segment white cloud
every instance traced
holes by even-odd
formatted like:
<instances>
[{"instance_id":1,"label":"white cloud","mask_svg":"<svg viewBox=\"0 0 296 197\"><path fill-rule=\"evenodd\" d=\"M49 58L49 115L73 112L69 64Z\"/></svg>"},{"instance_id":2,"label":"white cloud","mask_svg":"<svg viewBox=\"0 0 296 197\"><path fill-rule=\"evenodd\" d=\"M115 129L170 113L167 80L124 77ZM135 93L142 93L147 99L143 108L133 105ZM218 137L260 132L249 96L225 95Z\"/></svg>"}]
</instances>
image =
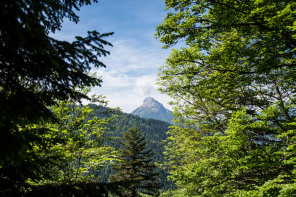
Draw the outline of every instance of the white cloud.
<instances>
[{"instance_id":1,"label":"white cloud","mask_svg":"<svg viewBox=\"0 0 296 197\"><path fill-rule=\"evenodd\" d=\"M114 47L110 49L111 54L107 57L102 59L106 65L108 70L115 70L119 73L128 73L137 70L137 73L132 74L140 74L139 72L145 73L150 72L157 72L159 67L164 64L165 59L168 55L168 51L162 50L160 46L151 46L149 43L149 46L138 43L131 39L127 39L123 40L111 41Z\"/></svg>"},{"instance_id":2,"label":"white cloud","mask_svg":"<svg viewBox=\"0 0 296 197\"><path fill-rule=\"evenodd\" d=\"M126 74L122 74L118 75L117 73L113 72L106 72L102 75L103 79L102 87L94 88L92 92L98 94L102 94L106 96L107 100L109 100L109 107L119 107L125 112L129 113L131 112L141 105L143 101L146 97L150 96L154 98L163 104L166 108L171 110L171 106L167 104L171 99L165 95L160 93L157 89L157 85L155 84L156 80L156 74L138 76L138 77L129 76Z\"/></svg>"},{"instance_id":3,"label":"white cloud","mask_svg":"<svg viewBox=\"0 0 296 197\"><path fill-rule=\"evenodd\" d=\"M156 91L157 87L155 84L156 80L156 78L155 74L150 74L152 75L144 75L136 78L135 83L135 89L138 94L145 96L150 96L150 94L154 91Z\"/></svg>"},{"instance_id":4,"label":"white cloud","mask_svg":"<svg viewBox=\"0 0 296 197\"><path fill-rule=\"evenodd\" d=\"M131 85L132 81L131 81L129 76L123 73L119 73L115 70L107 71L100 69L102 70L97 70L97 76L99 76L101 77L103 81L102 86L108 88L112 89L113 88L121 88L128 87Z\"/></svg>"},{"instance_id":5,"label":"white cloud","mask_svg":"<svg viewBox=\"0 0 296 197\"><path fill-rule=\"evenodd\" d=\"M132 91L127 91L123 92L111 91L113 92L108 92L104 93L104 94L109 102L108 105L110 107L119 107L121 108L123 112L130 113L142 104L144 100L147 96L144 96L140 94L136 94ZM153 97L155 99L164 105L167 109L172 110L171 106L167 103L172 100L168 97L168 96L155 91L151 91L149 96Z\"/></svg>"}]
</instances>

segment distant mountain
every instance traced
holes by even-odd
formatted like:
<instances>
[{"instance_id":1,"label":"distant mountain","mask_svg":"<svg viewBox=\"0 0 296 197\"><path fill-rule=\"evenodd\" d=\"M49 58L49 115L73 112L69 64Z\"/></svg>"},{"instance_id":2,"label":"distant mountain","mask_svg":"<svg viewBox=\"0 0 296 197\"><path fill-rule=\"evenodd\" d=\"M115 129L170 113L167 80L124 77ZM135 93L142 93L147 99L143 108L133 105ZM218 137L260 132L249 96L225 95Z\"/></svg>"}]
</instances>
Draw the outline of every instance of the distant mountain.
<instances>
[{"instance_id":1,"label":"distant mountain","mask_svg":"<svg viewBox=\"0 0 296 197\"><path fill-rule=\"evenodd\" d=\"M142 118L149 119L154 119L164 121L172 124L173 116L172 117L172 112L164 107L163 105L151 97L147 97L146 99L145 97L143 104L132 112L131 114L136 115Z\"/></svg>"},{"instance_id":2,"label":"distant mountain","mask_svg":"<svg viewBox=\"0 0 296 197\"><path fill-rule=\"evenodd\" d=\"M164 157L163 152L165 151L164 146L167 144L163 141L167 139L167 134L166 134L169 129L170 123L159 120L153 119L145 119L140 117L136 115L124 113L119 111L108 108L103 107L99 107L91 103L90 108L96 109L95 114L98 118L102 118L109 117L113 114L117 115L116 116L113 121L113 127L109 130L105 136L107 140L105 143L114 147L117 149L123 148L120 142L123 138L124 132L130 130L128 129L134 126L139 128L145 138L147 142L146 146L148 150L152 150L153 152L152 163L156 162L160 164L164 163ZM160 174L159 177L161 184L161 189L165 190L170 189L174 186L172 182L167 179L168 174L165 169L157 168L157 172ZM112 169L111 165L107 165L99 171L95 172L95 177L99 176L101 182L107 182L110 176L116 172Z\"/></svg>"}]
</instances>

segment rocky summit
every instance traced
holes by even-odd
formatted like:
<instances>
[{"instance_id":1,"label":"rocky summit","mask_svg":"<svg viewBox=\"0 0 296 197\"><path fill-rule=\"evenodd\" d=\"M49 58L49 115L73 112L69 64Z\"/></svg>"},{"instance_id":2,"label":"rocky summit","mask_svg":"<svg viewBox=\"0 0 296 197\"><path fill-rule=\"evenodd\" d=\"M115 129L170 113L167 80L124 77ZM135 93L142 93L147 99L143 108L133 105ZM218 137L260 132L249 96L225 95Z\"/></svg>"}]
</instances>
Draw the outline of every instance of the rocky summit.
<instances>
[{"instance_id":1,"label":"rocky summit","mask_svg":"<svg viewBox=\"0 0 296 197\"><path fill-rule=\"evenodd\" d=\"M163 121L170 123L172 123L173 117L170 110L166 109L163 105L151 97L147 97L146 99L145 97L143 104L132 112L133 115L136 115L142 118L150 119L148 118L150 118Z\"/></svg>"}]
</instances>

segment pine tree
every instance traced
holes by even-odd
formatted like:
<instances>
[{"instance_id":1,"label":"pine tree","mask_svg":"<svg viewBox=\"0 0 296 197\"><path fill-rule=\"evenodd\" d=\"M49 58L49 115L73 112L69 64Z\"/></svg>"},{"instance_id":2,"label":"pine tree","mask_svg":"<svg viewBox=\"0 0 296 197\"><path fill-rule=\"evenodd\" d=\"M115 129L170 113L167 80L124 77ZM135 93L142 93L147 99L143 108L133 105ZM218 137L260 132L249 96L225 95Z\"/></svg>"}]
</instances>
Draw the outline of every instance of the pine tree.
<instances>
[{"instance_id":1,"label":"pine tree","mask_svg":"<svg viewBox=\"0 0 296 197\"><path fill-rule=\"evenodd\" d=\"M1 105L0 112L0 196L4 196L2 192L19 192L24 188L28 187L28 180L35 180L38 173L44 173L38 169L45 163L38 162L31 154L33 148L30 144L36 144L48 148L48 144L36 137L45 134L37 131L33 128L23 130L19 128L38 124L45 125L51 122L58 124L58 119L49 106L58 105L61 101L77 103L83 99L90 99L87 94L79 89L101 85L101 79L87 74L92 67L106 67L99 58L110 54L104 47L112 45L104 39L111 34L101 34L96 31L88 31L84 37L78 36L70 42L54 38L53 34L61 30L63 20L69 20L77 23L79 19L78 12L81 6L87 5L98 2L98 0L65 0L61 1L53 0L40 1L36 0L0 0L0 101ZM57 137L48 135L47 140Z\"/></svg>"},{"instance_id":2,"label":"pine tree","mask_svg":"<svg viewBox=\"0 0 296 197\"><path fill-rule=\"evenodd\" d=\"M51 106L56 104L60 101L65 101L70 100L78 102L82 99L91 99L81 91L77 91L78 88L89 87L100 85L101 79L87 74L92 67L106 67L100 60L100 57L110 54L104 47L112 45L104 39L111 34L101 34L96 31L88 31L86 37L76 36L74 42L70 42L55 39L52 35L61 29L63 20L68 19L76 23L79 21L79 17L76 13L82 5L88 5L98 0L71 0L63 1L49 0L45 1L27 0L0 0L0 101L1 105L0 110L0 166L5 166L12 163L17 164L28 159L28 152L30 148L27 146L30 142L26 135L19 132L18 127L28 124L35 124L41 121L57 120L53 117L52 111L46 107ZM10 177L18 177L18 173L7 176ZM0 176L7 177L3 175L0 170Z\"/></svg>"},{"instance_id":3,"label":"pine tree","mask_svg":"<svg viewBox=\"0 0 296 197\"><path fill-rule=\"evenodd\" d=\"M159 184L157 180L158 175L155 171L155 164L151 163L152 159L151 158L153 154L151 150L145 150L146 146L145 138L137 127L132 127L124 135L125 142L120 143L125 147L120 151L121 153L119 159L121 161L113 166L117 173L111 176L111 182L116 181L123 181L130 184L124 189L124 196L134 197L139 196L139 192L149 195L154 195L154 196L158 194Z\"/></svg>"}]
</instances>

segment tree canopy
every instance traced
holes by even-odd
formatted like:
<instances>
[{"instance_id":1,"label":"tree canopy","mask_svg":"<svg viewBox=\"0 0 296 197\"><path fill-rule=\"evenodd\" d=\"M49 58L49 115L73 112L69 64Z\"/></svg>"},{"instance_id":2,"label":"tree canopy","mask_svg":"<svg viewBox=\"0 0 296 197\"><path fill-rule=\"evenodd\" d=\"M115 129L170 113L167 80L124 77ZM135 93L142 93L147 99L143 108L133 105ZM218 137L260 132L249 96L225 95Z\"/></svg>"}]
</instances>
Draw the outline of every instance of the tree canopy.
<instances>
[{"instance_id":1,"label":"tree canopy","mask_svg":"<svg viewBox=\"0 0 296 197\"><path fill-rule=\"evenodd\" d=\"M110 191L115 192L117 186L105 183L98 184L99 179L96 175L99 170L107 163L108 163L116 157L116 152L114 148L110 146L104 145L105 137L108 130L112 129L112 124L113 116L103 118L94 116L102 105L104 104L101 99L95 99L100 101L99 106L92 108L89 106L84 106L76 105L70 102L61 101L54 106L49 107L59 122L49 123L28 124L19 128L19 132L26 138L26 157L18 162L8 162L1 166L0 173L1 179L0 194L4 196L13 196L17 195L24 196L38 196L46 191L46 196L61 195L74 195L85 196L83 195L97 196L99 192L103 196L107 196Z\"/></svg>"},{"instance_id":2,"label":"tree canopy","mask_svg":"<svg viewBox=\"0 0 296 197\"><path fill-rule=\"evenodd\" d=\"M168 164L171 168L172 177L182 189L178 191L184 195L192 196L231 195L242 195L251 196L276 195L288 196L295 192L295 98L295 66L296 28L295 24L296 3L292 1L280 1L258 0L250 1L220 0L216 1L208 0L186 1L166 0L166 6L169 11L163 23L158 26L156 36L168 47L172 46L181 41L185 40L185 46L178 50L174 49L159 73L159 82L162 91L176 99L175 105L175 114L185 121L171 131L170 143L167 149L169 160Z\"/></svg>"},{"instance_id":3,"label":"tree canopy","mask_svg":"<svg viewBox=\"0 0 296 197\"><path fill-rule=\"evenodd\" d=\"M59 100L69 100L78 101L83 98L87 98L87 95L77 89L87 86L91 86L100 85L101 79L86 74L92 66L97 67L106 66L98 59L102 56L106 56L110 53L103 48L112 45L104 39L112 33L101 34L96 31L89 31L85 37L77 36L73 42L62 41L53 38L51 34L61 29L64 17L76 23L80 20L76 13L81 6L90 4L98 1L84 0L76 1L72 0L66 1L59 1L51 0L47 1L29 0L2 0L0 4L0 98L1 105L0 112L0 126L1 152L0 167L6 162L16 161L25 155L24 144L25 139L18 131L17 126L21 126L25 124L35 123L41 120L46 120L53 119L53 113L46 107L53 105Z\"/></svg>"}]
</instances>

